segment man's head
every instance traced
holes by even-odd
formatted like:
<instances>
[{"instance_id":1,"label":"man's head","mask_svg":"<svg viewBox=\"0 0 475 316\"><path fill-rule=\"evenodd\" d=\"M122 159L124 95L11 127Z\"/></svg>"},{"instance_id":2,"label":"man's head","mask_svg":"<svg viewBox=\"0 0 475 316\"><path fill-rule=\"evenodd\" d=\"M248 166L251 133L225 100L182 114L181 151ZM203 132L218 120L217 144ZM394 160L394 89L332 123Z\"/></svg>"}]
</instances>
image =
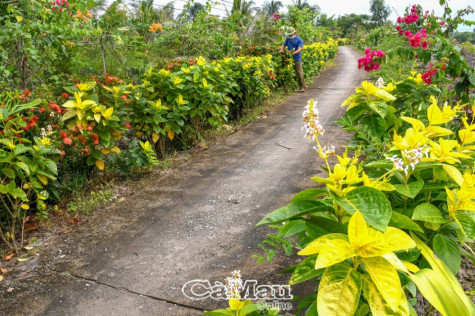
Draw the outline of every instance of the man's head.
<instances>
[{"instance_id":1,"label":"man's head","mask_svg":"<svg viewBox=\"0 0 475 316\"><path fill-rule=\"evenodd\" d=\"M295 37L297 32L296 31L293 27L289 27L286 32L285 35L288 37L293 38Z\"/></svg>"}]
</instances>

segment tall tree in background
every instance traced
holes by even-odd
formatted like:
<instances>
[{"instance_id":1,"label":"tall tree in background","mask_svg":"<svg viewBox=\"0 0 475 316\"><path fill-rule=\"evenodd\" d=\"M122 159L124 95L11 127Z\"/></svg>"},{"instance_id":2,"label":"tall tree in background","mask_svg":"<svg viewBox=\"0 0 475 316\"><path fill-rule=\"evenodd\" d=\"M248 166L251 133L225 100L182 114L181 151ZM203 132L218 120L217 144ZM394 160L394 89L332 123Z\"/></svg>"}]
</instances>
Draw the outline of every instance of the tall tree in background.
<instances>
[{"instance_id":1,"label":"tall tree in background","mask_svg":"<svg viewBox=\"0 0 475 316\"><path fill-rule=\"evenodd\" d=\"M386 5L384 0L370 0L370 11L372 14L371 21L375 22L378 26L384 23L388 17L390 15L391 11L390 7Z\"/></svg>"},{"instance_id":2,"label":"tall tree in background","mask_svg":"<svg viewBox=\"0 0 475 316\"><path fill-rule=\"evenodd\" d=\"M263 4L262 9L268 16L272 16L274 13L278 13L281 8L283 7L283 3L281 1L275 0L269 0L271 1L267 1Z\"/></svg>"},{"instance_id":3,"label":"tall tree in background","mask_svg":"<svg viewBox=\"0 0 475 316\"><path fill-rule=\"evenodd\" d=\"M314 5L310 5L307 0L294 0L293 2L293 6L297 7L299 10L308 9L312 12L320 12L321 10L320 6L316 4Z\"/></svg>"},{"instance_id":4,"label":"tall tree in background","mask_svg":"<svg viewBox=\"0 0 475 316\"><path fill-rule=\"evenodd\" d=\"M190 22L194 21L197 16L198 16L200 12L206 10L206 6L198 2L194 2L189 8L190 9L186 9L186 4L184 9L182 12L178 17L178 19L180 19L184 16L185 16L185 20L186 22Z\"/></svg>"}]
</instances>

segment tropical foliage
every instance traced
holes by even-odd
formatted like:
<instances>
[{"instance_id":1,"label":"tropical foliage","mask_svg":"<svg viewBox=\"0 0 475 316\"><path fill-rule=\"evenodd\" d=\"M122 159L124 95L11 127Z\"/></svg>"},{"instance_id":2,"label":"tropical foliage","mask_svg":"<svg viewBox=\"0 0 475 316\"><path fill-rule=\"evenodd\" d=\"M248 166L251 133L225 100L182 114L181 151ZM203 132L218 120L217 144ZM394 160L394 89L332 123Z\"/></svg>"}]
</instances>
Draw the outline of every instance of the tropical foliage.
<instances>
[{"instance_id":1,"label":"tropical foliage","mask_svg":"<svg viewBox=\"0 0 475 316\"><path fill-rule=\"evenodd\" d=\"M310 280L317 280L316 294L301 301L301 311L307 310L307 315L375 315L416 315L420 299L418 292L442 315L474 315L475 307L456 278L464 256L475 263L475 254L470 246L475 237L474 194L475 173L474 164L475 123L473 118L475 77L473 70L447 35L446 24L462 23L461 15L451 19L448 6L442 20L424 12L420 6L411 6L399 20L396 29L378 31L381 36L359 62L368 71L375 71L385 75L376 82L364 81L343 104L348 110L338 123L346 130L353 132L353 138L343 153L335 147L322 144L325 139L316 101L310 100L304 111L303 128L307 137L315 142L318 155L325 163L326 177L312 177L319 186L299 193L287 205L268 214L258 223L278 230L259 246L266 251L266 257L258 257L258 263L272 259L277 249L283 249L289 256L295 247L304 260L283 271L291 274L289 283L293 285ZM383 68L397 69L390 64L405 60L414 71L404 73L395 81ZM384 53L379 50L387 41L394 47ZM396 34L403 37L397 46L393 45ZM387 55L391 62L380 62Z\"/></svg>"}]
</instances>

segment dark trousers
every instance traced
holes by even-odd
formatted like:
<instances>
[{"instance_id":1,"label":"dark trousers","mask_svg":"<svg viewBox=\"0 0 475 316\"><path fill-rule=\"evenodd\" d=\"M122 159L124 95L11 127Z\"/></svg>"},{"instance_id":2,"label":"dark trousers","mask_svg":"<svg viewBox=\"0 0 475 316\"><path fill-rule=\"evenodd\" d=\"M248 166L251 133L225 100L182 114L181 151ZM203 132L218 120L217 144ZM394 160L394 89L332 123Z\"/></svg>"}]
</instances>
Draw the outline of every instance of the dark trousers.
<instances>
[{"instance_id":1,"label":"dark trousers","mask_svg":"<svg viewBox=\"0 0 475 316\"><path fill-rule=\"evenodd\" d=\"M294 61L294 68L297 73L300 89L304 88L306 86L304 76L302 65L302 61Z\"/></svg>"}]
</instances>

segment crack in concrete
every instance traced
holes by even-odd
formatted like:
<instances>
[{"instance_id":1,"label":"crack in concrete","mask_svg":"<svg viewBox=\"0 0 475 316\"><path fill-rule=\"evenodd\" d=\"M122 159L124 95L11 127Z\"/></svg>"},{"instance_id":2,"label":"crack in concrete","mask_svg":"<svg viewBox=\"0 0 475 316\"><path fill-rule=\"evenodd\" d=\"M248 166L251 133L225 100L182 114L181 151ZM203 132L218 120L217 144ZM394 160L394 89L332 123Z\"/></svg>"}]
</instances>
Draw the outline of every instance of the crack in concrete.
<instances>
[{"instance_id":1,"label":"crack in concrete","mask_svg":"<svg viewBox=\"0 0 475 316\"><path fill-rule=\"evenodd\" d=\"M73 277L77 279L84 280L93 283L97 285L105 286L112 289L119 291L124 291L128 293L140 296L145 297L158 301L176 305L185 308L191 309L202 312L206 310L189 305L181 303L151 295L138 292L128 289L124 287L117 287L97 280L82 276L74 274L68 271L62 271L51 268L47 269L59 274L68 275Z\"/></svg>"}]
</instances>

